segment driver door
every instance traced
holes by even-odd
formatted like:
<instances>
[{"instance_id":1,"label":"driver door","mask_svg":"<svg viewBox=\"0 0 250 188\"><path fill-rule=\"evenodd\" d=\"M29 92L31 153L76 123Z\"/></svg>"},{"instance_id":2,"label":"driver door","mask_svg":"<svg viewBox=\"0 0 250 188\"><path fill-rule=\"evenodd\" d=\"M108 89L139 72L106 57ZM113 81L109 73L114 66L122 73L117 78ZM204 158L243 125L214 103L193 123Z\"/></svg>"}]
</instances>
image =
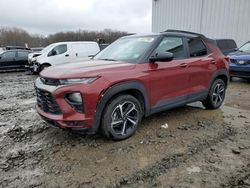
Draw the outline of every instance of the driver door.
<instances>
[{"instance_id":1,"label":"driver door","mask_svg":"<svg viewBox=\"0 0 250 188\"><path fill-rule=\"evenodd\" d=\"M52 64L53 65L58 65L70 62L70 54L68 52L68 48L67 44L61 44L57 46L52 49L48 55L49 57L48 63Z\"/></svg>"},{"instance_id":2,"label":"driver door","mask_svg":"<svg viewBox=\"0 0 250 188\"><path fill-rule=\"evenodd\" d=\"M168 106L184 103L187 99L187 95L189 88L189 69L187 61L187 53L184 47L184 41L182 37L169 36L165 36L151 55L156 57L159 52L169 52L173 53L174 59L168 62L163 62L157 61L153 63L148 63L148 69L150 73L150 89L151 103L152 107L156 109Z\"/></svg>"}]
</instances>

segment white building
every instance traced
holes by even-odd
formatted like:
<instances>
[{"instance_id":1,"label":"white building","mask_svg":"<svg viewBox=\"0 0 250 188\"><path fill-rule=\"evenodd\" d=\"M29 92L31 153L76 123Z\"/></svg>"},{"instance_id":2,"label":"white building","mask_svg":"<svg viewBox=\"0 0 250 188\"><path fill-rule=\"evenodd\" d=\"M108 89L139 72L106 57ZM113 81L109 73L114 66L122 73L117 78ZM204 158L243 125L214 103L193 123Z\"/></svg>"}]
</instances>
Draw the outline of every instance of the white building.
<instances>
[{"instance_id":1,"label":"white building","mask_svg":"<svg viewBox=\"0 0 250 188\"><path fill-rule=\"evenodd\" d=\"M230 38L235 40L238 46L239 46L248 41L250 41L250 0L152 0L152 32L159 32L164 31L168 29L177 29L196 32L204 34L210 38Z\"/></svg>"}]
</instances>

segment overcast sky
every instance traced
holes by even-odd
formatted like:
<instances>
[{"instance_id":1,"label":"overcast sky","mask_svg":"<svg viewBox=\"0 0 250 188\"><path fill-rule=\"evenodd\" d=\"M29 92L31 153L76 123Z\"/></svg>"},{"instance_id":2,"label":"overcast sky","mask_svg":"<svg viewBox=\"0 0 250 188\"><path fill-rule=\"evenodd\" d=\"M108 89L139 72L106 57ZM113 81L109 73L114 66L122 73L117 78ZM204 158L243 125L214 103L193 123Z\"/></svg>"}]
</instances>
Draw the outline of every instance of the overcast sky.
<instances>
[{"instance_id":1,"label":"overcast sky","mask_svg":"<svg viewBox=\"0 0 250 188\"><path fill-rule=\"evenodd\" d=\"M117 30L140 33L151 32L151 8L152 0L0 0L0 26L20 27L34 34L42 34L46 35L61 31L65 31L81 29L92 30L102 30L106 28Z\"/></svg>"}]
</instances>

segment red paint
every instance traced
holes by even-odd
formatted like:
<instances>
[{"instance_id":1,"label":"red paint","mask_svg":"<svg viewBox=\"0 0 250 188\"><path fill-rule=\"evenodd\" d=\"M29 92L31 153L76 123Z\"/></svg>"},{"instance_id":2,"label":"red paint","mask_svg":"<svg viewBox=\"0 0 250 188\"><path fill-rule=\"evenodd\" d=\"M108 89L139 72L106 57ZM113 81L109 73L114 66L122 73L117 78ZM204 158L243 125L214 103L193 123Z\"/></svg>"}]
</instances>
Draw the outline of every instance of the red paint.
<instances>
[{"instance_id":1,"label":"red paint","mask_svg":"<svg viewBox=\"0 0 250 188\"><path fill-rule=\"evenodd\" d=\"M136 80L143 84L146 89L149 100L150 107L155 106L160 101L168 100L174 97L182 96L191 93L202 91L208 88L212 75L216 70L223 69L228 71L228 59L215 47L210 43L206 43L211 52L209 55L201 57L178 60L173 60L170 62L157 62L153 63L147 62L140 64L133 64L124 62L94 61L87 62L50 68L42 72L41 71L41 76L47 78L54 78L59 79L72 78L99 77L97 80L90 84L85 85L83 84L65 86L58 89L52 94L56 100L62 111L62 115L54 115L46 113L37 107L38 113L45 117L55 121L60 126L63 128L70 128L63 122L70 121L84 121L84 127L90 128L93 124L95 117L96 108L102 93L113 85L119 83L130 80ZM65 94L73 91L79 91L82 95L84 103L84 114L76 112L64 99Z\"/></svg>"}]
</instances>

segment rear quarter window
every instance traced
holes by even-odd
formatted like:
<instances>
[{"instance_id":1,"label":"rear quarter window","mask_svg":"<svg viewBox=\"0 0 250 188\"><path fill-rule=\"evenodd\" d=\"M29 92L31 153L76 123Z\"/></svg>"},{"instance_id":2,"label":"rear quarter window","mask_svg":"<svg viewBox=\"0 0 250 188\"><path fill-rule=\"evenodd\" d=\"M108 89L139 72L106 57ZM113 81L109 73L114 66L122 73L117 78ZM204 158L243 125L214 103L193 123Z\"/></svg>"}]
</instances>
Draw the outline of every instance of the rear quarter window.
<instances>
[{"instance_id":1,"label":"rear quarter window","mask_svg":"<svg viewBox=\"0 0 250 188\"><path fill-rule=\"evenodd\" d=\"M198 38L192 38L188 39L189 52L189 56L192 57L198 57L202 56L207 55L208 51L207 48L202 40Z\"/></svg>"}]
</instances>

